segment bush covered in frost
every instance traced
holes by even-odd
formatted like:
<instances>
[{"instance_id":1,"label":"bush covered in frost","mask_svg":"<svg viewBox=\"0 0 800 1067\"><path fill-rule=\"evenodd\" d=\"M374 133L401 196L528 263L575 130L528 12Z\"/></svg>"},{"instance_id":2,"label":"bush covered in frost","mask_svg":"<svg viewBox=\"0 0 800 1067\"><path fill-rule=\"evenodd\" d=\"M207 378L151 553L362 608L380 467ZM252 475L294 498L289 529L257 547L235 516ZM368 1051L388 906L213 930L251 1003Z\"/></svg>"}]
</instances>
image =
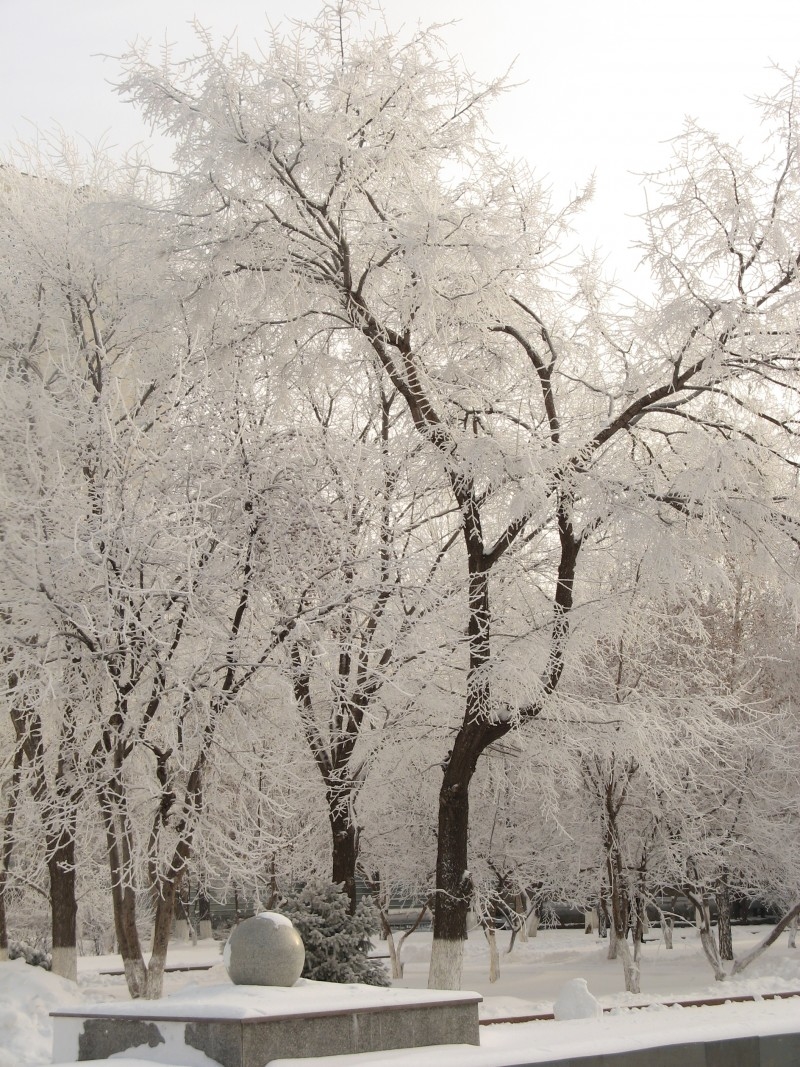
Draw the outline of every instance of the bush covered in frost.
<instances>
[{"instance_id":1,"label":"bush covered in frost","mask_svg":"<svg viewBox=\"0 0 800 1067\"><path fill-rule=\"evenodd\" d=\"M50 954L39 948L34 948L25 942L10 940L8 944L8 958L12 960L23 957L28 964L41 967L46 970L50 971L52 962Z\"/></svg>"}]
</instances>

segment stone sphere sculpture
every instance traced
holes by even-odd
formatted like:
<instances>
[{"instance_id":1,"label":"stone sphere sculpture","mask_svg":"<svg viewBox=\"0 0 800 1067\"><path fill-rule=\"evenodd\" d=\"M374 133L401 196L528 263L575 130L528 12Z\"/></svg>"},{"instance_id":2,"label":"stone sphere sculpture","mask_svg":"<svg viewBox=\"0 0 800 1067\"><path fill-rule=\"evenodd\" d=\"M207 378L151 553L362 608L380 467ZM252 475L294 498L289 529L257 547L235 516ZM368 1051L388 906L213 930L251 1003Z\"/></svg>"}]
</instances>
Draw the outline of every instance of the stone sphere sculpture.
<instances>
[{"instance_id":1,"label":"stone sphere sculpture","mask_svg":"<svg viewBox=\"0 0 800 1067\"><path fill-rule=\"evenodd\" d=\"M238 985L291 986L299 979L304 965L305 951L301 937L287 917L275 912L262 912L238 924L231 933L225 947L223 959L231 981Z\"/></svg>"}]
</instances>

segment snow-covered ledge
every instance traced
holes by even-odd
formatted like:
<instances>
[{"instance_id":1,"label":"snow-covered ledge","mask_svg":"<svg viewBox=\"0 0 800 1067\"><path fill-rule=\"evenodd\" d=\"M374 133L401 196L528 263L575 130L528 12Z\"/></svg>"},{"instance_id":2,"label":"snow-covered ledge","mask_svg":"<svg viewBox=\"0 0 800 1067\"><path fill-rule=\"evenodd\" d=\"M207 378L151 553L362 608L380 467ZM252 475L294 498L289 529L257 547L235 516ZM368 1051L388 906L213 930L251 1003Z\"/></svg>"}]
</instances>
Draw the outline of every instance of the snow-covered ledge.
<instances>
[{"instance_id":1,"label":"snow-covered ledge","mask_svg":"<svg viewBox=\"0 0 800 1067\"><path fill-rule=\"evenodd\" d=\"M262 1067L274 1059L349 1054L444 1044L479 1044L478 1005L482 998L476 993L394 989L299 980L293 987L274 987L221 985L187 991L154 1002L136 1001L93 1005L54 1012L53 1062L103 1059L126 1051L157 1063L196 1064L198 1051L223 1067Z\"/></svg>"}]
</instances>

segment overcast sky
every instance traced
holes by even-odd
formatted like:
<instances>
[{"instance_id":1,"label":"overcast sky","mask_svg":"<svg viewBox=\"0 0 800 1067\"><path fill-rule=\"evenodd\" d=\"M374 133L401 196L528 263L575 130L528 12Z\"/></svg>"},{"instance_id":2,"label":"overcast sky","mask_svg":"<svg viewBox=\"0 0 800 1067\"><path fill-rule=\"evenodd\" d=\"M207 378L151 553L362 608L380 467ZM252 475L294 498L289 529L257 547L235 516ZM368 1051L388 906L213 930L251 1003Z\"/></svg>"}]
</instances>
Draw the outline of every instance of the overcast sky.
<instances>
[{"instance_id":1,"label":"overcast sky","mask_svg":"<svg viewBox=\"0 0 800 1067\"><path fill-rule=\"evenodd\" d=\"M673 0L658 4L632 0L385 0L383 7L390 25L459 21L445 32L452 51L463 54L469 67L484 77L499 73L514 61L514 79L524 84L495 106L493 124L498 140L529 160L562 197L596 172L597 198L585 224L585 238L601 243L615 261L636 231L624 217L643 210L643 193L633 173L657 167L668 157L664 141L678 132L687 113L730 138L756 137L746 98L774 87L771 61L793 70L800 61L800 0ZM32 137L34 127L51 128L56 123L69 132L123 147L149 138L133 110L114 96L111 85L118 71L114 60L136 36L150 39L155 49L166 40L190 47L192 17L221 35L237 30L243 48L250 48L267 22L314 15L322 0L60 0L0 0L0 145ZM631 259L619 258L621 270L629 269Z\"/></svg>"}]
</instances>

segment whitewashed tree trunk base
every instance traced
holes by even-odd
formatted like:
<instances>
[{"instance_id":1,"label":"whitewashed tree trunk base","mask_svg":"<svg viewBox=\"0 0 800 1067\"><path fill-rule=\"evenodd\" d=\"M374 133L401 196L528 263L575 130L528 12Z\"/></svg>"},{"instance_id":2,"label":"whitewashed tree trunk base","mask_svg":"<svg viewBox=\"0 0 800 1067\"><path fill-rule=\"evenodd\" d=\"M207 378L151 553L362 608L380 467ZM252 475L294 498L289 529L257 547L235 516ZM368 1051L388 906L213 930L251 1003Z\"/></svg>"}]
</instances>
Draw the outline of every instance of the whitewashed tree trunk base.
<instances>
[{"instance_id":1,"label":"whitewashed tree trunk base","mask_svg":"<svg viewBox=\"0 0 800 1067\"><path fill-rule=\"evenodd\" d=\"M434 938L433 942L428 982L428 989L443 989L460 990L462 975L464 942L460 940L450 941Z\"/></svg>"},{"instance_id":2,"label":"whitewashed tree trunk base","mask_svg":"<svg viewBox=\"0 0 800 1067\"><path fill-rule=\"evenodd\" d=\"M55 974L68 980L77 983L77 949L74 947L58 947L52 949L52 958L51 973Z\"/></svg>"},{"instance_id":3,"label":"whitewashed tree trunk base","mask_svg":"<svg viewBox=\"0 0 800 1067\"><path fill-rule=\"evenodd\" d=\"M795 919L789 925L788 929L789 933L788 938L788 947L792 949L797 949L796 941L797 937L799 920Z\"/></svg>"},{"instance_id":4,"label":"whitewashed tree trunk base","mask_svg":"<svg viewBox=\"0 0 800 1067\"><path fill-rule=\"evenodd\" d=\"M126 982L132 998L143 997L146 991L147 977L147 971L142 961L138 960L125 960L124 963Z\"/></svg>"},{"instance_id":5,"label":"whitewashed tree trunk base","mask_svg":"<svg viewBox=\"0 0 800 1067\"><path fill-rule=\"evenodd\" d=\"M385 937L391 965L392 979L401 979L403 976L403 966L398 957L396 946L393 933L390 927L387 927Z\"/></svg>"},{"instance_id":6,"label":"whitewashed tree trunk base","mask_svg":"<svg viewBox=\"0 0 800 1067\"><path fill-rule=\"evenodd\" d=\"M617 943L618 951L622 961L626 991L632 993L640 993L640 969L638 961L635 959L628 942L626 938L618 938Z\"/></svg>"},{"instance_id":7,"label":"whitewashed tree trunk base","mask_svg":"<svg viewBox=\"0 0 800 1067\"><path fill-rule=\"evenodd\" d=\"M198 938L202 940L211 939L213 938L213 934L212 925L210 920L200 920L198 926Z\"/></svg>"},{"instance_id":8,"label":"whitewashed tree trunk base","mask_svg":"<svg viewBox=\"0 0 800 1067\"><path fill-rule=\"evenodd\" d=\"M490 984L496 982L500 975L500 971L499 954L497 945L496 932L494 929L485 929L484 932L488 943L490 960L489 977Z\"/></svg>"},{"instance_id":9,"label":"whitewashed tree trunk base","mask_svg":"<svg viewBox=\"0 0 800 1067\"><path fill-rule=\"evenodd\" d=\"M673 949L673 942L674 920L670 919L665 919L662 924L662 933L665 947L668 951Z\"/></svg>"}]
</instances>

